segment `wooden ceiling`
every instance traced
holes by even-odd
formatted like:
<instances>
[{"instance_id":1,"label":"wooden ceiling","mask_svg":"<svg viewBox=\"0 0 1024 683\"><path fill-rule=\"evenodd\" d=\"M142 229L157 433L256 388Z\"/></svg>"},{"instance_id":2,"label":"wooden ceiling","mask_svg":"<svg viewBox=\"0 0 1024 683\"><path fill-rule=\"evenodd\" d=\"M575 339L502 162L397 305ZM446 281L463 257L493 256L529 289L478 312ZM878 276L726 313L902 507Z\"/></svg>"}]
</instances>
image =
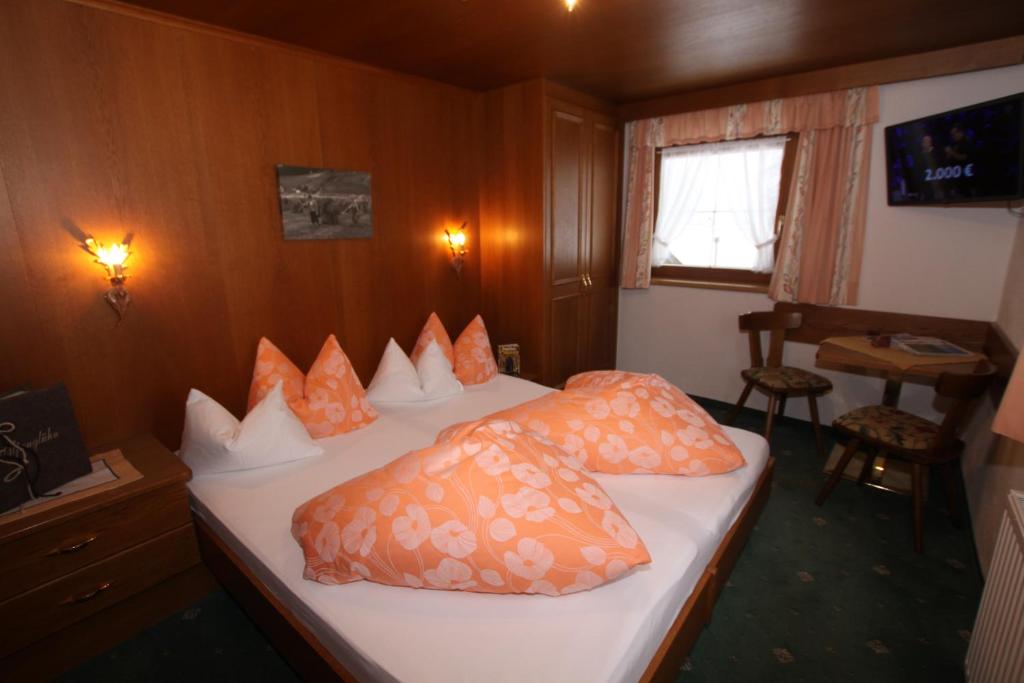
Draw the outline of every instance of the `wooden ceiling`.
<instances>
[{"instance_id":1,"label":"wooden ceiling","mask_svg":"<svg viewBox=\"0 0 1024 683\"><path fill-rule=\"evenodd\" d=\"M574 13L567 12L562 0L256 0L128 0L137 5L391 69L476 89L489 89L540 76L619 102L884 58L1024 34L1024 0L580 0Z\"/></svg>"}]
</instances>

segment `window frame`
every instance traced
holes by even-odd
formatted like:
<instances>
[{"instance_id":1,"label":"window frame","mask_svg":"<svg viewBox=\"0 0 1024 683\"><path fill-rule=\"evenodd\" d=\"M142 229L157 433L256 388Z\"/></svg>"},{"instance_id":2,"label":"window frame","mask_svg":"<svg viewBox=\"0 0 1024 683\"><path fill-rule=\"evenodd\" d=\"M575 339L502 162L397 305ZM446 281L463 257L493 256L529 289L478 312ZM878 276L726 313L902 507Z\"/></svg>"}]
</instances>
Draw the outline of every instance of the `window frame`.
<instances>
[{"instance_id":1,"label":"window frame","mask_svg":"<svg viewBox=\"0 0 1024 683\"><path fill-rule=\"evenodd\" d=\"M773 273L763 273L740 269L671 265L653 266L651 284L748 291L767 292ZM786 141L780 173L779 201L775 218L775 230L779 233L784 216L796 163L796 155L799 133L785 133ZM655 211L654 220L656 225L660 196L662 150L691 145L662 146L655 150L654 203ZM775 260L778 256L779 240L774 244ZM777 135L765 135L747 139L755 139L765 137L781 137ZM722 141L695 144L716 144Z\"/></svg>"}]
</instances>

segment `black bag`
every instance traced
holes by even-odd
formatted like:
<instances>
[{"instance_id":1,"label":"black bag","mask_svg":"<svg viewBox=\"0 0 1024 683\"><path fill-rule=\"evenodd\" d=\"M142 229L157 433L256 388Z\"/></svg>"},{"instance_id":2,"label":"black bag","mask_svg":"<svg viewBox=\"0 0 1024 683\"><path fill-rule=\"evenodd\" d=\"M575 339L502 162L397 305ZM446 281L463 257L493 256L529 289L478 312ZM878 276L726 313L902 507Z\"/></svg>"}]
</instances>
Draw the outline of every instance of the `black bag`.
<instances>
[{"instance_id":1,"label":"black bag","mask_svg":"<svg viewBox=\"0 0 1024 683\"><path fill-rule=\"evenodd\" d=\"M0 397L0 512L16 507L72 480L90 473L92 469L74 414L68 393L63 383L46 389L35 391L20 391Z\"/></svg>"}]
</instances>

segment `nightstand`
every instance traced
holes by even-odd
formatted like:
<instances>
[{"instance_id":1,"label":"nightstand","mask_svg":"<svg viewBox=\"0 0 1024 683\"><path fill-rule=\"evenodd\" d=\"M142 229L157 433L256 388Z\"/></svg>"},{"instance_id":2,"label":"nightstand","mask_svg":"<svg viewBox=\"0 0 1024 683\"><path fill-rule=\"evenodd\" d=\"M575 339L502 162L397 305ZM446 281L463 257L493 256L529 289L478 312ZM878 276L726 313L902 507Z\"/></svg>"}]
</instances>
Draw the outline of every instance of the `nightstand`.
<instances>
[{"instance_id":1,"label":"nightstand","mask_svg":"<svg viewBox=\"0 0 1024 683\"><path fill-rule=\"evenodd\" d=\"M190 604L214 588L214 581L201 563L185 485L192 473L174 454L147 434L115 445L142 477L130 483L0 525L0 680L46 679L120 642L162 618Z\"/></svg>"}]
</instances>

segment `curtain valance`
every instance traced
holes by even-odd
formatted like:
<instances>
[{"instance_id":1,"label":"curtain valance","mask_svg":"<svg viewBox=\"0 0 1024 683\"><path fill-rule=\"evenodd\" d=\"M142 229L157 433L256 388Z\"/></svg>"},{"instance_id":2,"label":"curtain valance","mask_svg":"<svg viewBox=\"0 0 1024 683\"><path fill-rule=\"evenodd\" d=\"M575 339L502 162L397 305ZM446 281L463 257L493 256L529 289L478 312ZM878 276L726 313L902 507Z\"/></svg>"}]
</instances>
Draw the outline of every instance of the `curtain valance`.
<instances>
[{"instance_id":1,"label":"curtain valance","mask_svg":"<svg viewBox=\"0 0 1024 683\"><path fill-rule=\"evenodd\" d=\"M800 132L794 179L787 202L779 256L770 291L775 300L844 304L855 303L863 233L871 127L878 119L878 92L876 86L798 97L771 100L630 122L626 128L628 155L622 286L628 288L646 288L650 282L651 242L654 224L654 181L657 148Z\"/></svg>"}]
</instances>

